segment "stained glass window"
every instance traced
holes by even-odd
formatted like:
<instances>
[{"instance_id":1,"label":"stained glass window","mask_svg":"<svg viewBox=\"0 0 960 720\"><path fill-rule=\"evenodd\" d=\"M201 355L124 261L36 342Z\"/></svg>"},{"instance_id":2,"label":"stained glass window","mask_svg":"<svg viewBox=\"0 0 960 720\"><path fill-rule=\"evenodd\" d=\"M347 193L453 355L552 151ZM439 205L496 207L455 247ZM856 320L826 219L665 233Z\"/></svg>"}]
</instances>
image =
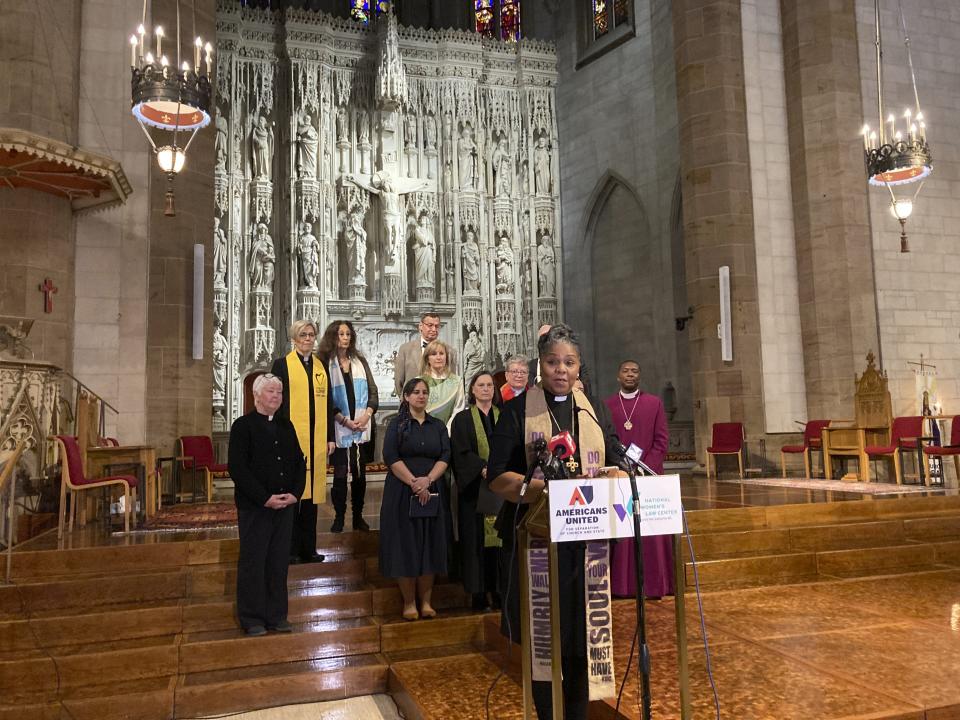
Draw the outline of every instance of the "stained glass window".
<instances>
[{"instance_id":1,"label":"stained glass window","mask_svg":"<svg viewBox=\"0 0 960 720\"><path fill-rule=\"evenodd\" d=\"M369 24L372 16L370 0L350 0L349 4L350 8L350 15L352 19L357 20L365 24ZM389 0L375 0L372 4L377 14L382 14L388 12Z\"/></svg>"},{"instance_id":2,"label":"stained glass window","mask_svg":"<svg viewBox=\"0 0 960 720\"><path fill-rule=\"evenodd\" d=\"M628 21L628 15L627 0L614 0L614 26L617 27Z\"/></svg>"},{"instance_id":3,"label":"stained glass window","mask_svg":"<svg viewBox=\"0 0 960 720\"><path fill-rule=\"evenodd\" d=\"M593 13L594 39L601 37L606 34L609 28L608 23L607 0L593 0Z\"/></svg>"},{"instance_id":4,"label":"stained glass window","mask_svg":"<svg viewBox=\"0 0 960 720\"><path fill-rule=\"evenodd\" d=\"M495 18L493 10L493 6L494 0L475 0L475 24L476 32L486 37L495 38Z\"/></svg>"},{"instance_id":5,"label":"stained glass window","mask_svg":"<svg viewBox=\"0 0 960 720\"><path fill-rule=\"evenodd\" d=\"M520 38L520 7L519 0L500 0L501 4L500 9L500 35L502 40L507 41L518 41Z\"/></svg>"}]
</instances>

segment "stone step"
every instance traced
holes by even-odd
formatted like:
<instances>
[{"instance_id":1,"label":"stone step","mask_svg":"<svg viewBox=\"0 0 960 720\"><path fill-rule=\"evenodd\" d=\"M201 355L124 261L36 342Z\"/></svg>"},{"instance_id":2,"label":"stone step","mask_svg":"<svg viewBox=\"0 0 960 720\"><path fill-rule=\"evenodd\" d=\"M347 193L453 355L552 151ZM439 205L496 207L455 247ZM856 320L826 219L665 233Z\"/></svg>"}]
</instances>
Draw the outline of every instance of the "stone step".
<instances>
[{"instance_id":1,"label":"stone step","mask_svg":"<svg viewBox=\"0 0 960 720\"><path fill-rule=\"evenodd\" d=\"M116 544L94 547L15 551L12 556L11 577L15 580L28 581L33 579L93 573L99 574L141 572L207 564L236 563L240 544L236 537L209 539L188 539L170 542L154 542L154 535L111 536ZM318 551L333 558L376 557L378 550L379 532L373 531L336 533L319 532L317 538Z\"/></svg>"}]
</instances>

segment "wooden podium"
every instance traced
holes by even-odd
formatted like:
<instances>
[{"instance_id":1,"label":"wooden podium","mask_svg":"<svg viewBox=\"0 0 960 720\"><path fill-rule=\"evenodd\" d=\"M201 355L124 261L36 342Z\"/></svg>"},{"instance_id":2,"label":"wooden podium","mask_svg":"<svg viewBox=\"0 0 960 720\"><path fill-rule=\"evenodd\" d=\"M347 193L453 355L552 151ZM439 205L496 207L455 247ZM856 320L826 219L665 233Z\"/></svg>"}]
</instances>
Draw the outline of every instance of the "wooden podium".
<instances>
[{"instance_id":1,"label":"wooden podium","mask_svg":"<svg viewBox=\"0 0 960 720\"><path fill-rule=\"evenodd\" d=\"M549 488L554 481L548 481L547 488L531 506L517 527L517 541L519 556L518 566L520 585L520 634L524 720L531 720L536 717L533 699L533 657L531 637L531 597L529 555L531 549L546 546L549 560L550 648L553 720L562 720L564 716L561 658L561 643L558 583L559 570L558 565L557 543L551 540L551 517ZM692 717L689 690L688 664L685 617L685 567L680 539L683 535L673 534L675 591L675 619L677 635L678 665L681 706L681 719L686 720ZM620 478L628 477L620 469L605 469L595 478L573 478L579 483L597 488L601 483L607 486L606 493L599 493L600 497L615 498L618 494L614 491ZM606 540L625 536L605 535Z\"/></svg>"}]
</instances>

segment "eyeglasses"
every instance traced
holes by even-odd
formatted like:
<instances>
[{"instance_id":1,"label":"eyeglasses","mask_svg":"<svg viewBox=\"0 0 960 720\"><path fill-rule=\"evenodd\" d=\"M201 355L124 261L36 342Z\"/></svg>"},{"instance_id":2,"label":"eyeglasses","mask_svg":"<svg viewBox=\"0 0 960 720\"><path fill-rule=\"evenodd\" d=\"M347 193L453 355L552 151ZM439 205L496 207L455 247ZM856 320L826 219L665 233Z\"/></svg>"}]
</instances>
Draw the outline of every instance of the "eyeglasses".
<instances>
[{"instance_id":1,"label":"eyeglasses","mask_svg":"<svg viewBox=\"0 0 960 720\"><path fill-rule=\"evenodd\" d=\"M306 333L299 333L297 337L301 339L315 339L317 334L308 332Z\"/></svg>"},{"instance_id":2,"label":"eyeglasses","mask_svg":"<svg viewBox=\"0 0 960 720\"><path fill-rule=\"evenodd\" d=\"M518 368L517 369L513 369L506 371L510 374L519 375L525 375L529 374L529 370L526 368Z\"/></svg>"}]
</instances>

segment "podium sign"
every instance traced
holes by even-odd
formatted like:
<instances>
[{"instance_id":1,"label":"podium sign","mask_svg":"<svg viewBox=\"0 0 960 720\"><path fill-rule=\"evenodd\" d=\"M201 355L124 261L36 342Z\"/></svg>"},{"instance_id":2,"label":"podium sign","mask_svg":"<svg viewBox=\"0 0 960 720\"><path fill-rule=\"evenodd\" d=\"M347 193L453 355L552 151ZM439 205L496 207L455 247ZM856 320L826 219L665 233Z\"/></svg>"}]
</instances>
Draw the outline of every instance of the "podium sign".
<instances>
[{"instance_id":1,"label":"podium sign","mask_svg":"<svg viewBox=\"0 0 960 720\"><path fill-rule=\"evenodd\" d=\"M629 477L594 477L568 480L554 480L549 482L550 535L553 542L585 541L633 537L633 503ZM638 477L637 483L640 500L641 536L683 534L682 512L679 475Z\"/></svg>"}]
</instances>

